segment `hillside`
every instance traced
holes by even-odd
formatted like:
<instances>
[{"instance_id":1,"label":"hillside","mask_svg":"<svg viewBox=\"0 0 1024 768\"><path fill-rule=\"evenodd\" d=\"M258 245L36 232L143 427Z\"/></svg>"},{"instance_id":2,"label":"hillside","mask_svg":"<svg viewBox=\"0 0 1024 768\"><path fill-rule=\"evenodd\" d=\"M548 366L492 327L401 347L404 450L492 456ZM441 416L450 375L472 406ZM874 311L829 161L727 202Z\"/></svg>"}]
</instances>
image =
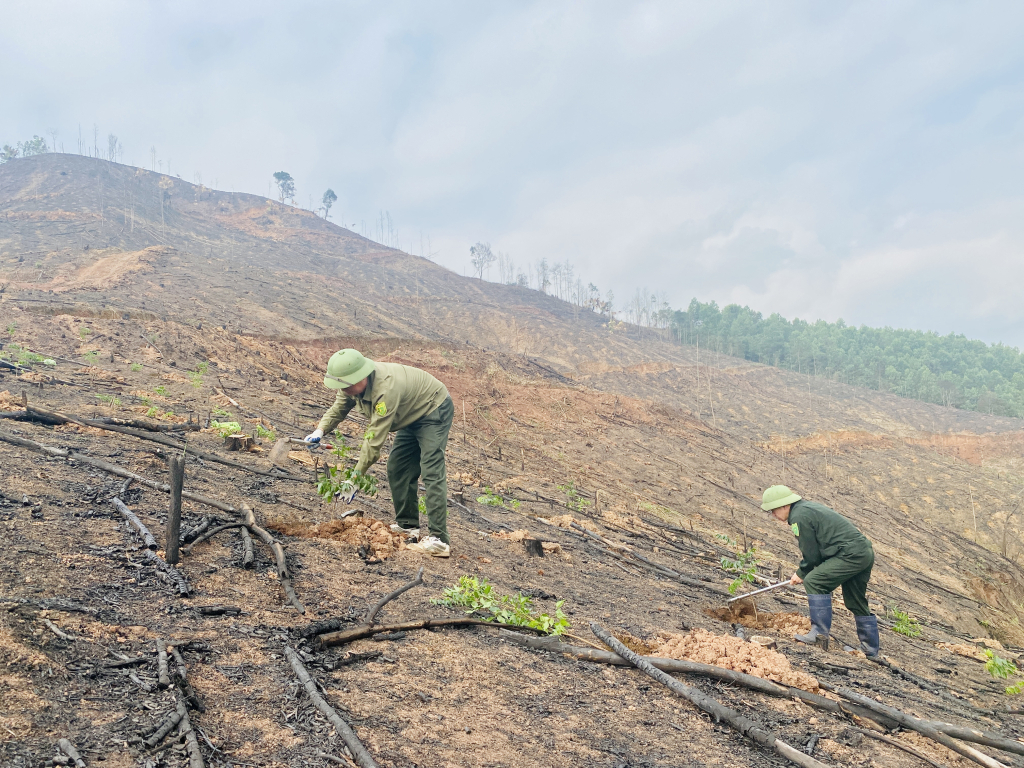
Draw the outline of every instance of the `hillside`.
<instances>
[{"instance_id":1,"label":"hillside","mask_svg":"<svg viewBox=\"0 0 1024 768\"><path fill-rule=\"evenodd\" d=\"M978 661L948 649L987 642L1009 659L1024 649L1019 492L1024 431L1019 420L950 409L819 379L610 329L596 316L534 291L463 278L421 258L388 249L300 210L255 196L214 191L150 172L82 157L50 154L0 165L0 322L7 357L31 365L27 374L0 370L0 432L12 439L79 452L163 484L168 446L90 426L29 417L23 404L80 418L149 419L165 426L219 418L298 437L309 431L330 399L320 375L331 352L356 345L373 358L421 366L446 382L458 410L450 445L452 559L423 561L365 523L393 520L382 466L379 497L357 500L364 522L340 522L341 509L319 503L311 483L270 476L265 450L233 456L247 471L189 455L185 488L237 509L245 503L284 546L304 615L286 605L269 550L257 548L255 569L238 567L243 543L231 530L201 544L180 564L194 594L181 600L150 565L109 497L120 494L124 479L85 463L0 441L0 516L8 544L0 553L0 678L12 704L0 708L3 763L37 765L65 735L107 766L146 765L132 740L174 708L171 692L149 691L157 639L179 640L203 711L193 713L208 764L327 765L316 753L341 751L326 720L313 711L281 653L314 620L356 624L374 602L425 568L425 583L383 608L385 623L462 613L428 603L465 573L487 578L502 592L528 592L545 611L562 599L575 636L592 642L589 620L657 646L661 633L732 635L738 619L775 638L795 669L836 685L859 685L896 707L1018 736L1018 722ZM381 765L677 765L680 753L697 763L778 764L771 752L701 718L690 705L637 674L523 649L484 629L417 632L320 653L305 645L306 663ZM926 687L855 657L795 647L789 627L806 608L797 592L758 600L759 617L715 616L731 578L717 564L744 542L757 544L763 576L792 572L798 552L786 527L769 523L754 501L776 481L848 514L875 543L878 559L868 596L880 617L893 605L922 622L921 638L883 632L883 652ZM854 748L844 719L780 699L685 678L800 745L819 735L816 756L829 763L862 765L865 757L909 765L913 758L874 741ZM121 495L162 545L166 495L136 482ZM190 430L175 437L212 456L228 457L217 434ZM184 527L234 514L186 500ZM542 561L524 554L522 531L556 544ZM836 603L836 633L852 641L853 618ZM611 545L557 524L566 513ZM942 747L911 741L949 765L960 760ZM173 748L148 758L175 766L187 761ZM623 543L655 565L613 555ZM505 498L503 508L479 503L490 488ZM47 621L78 639L58 638Z\"/></svg>"}]
</instances>

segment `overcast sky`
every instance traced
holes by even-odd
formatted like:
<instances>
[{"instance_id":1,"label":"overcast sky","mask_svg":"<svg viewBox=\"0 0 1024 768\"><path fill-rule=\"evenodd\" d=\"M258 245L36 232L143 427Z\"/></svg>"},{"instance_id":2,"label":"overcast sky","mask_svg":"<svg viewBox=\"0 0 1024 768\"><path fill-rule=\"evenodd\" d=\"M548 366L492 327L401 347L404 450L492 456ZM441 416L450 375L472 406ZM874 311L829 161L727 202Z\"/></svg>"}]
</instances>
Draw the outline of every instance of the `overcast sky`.
<instances>
[{"instance_id":1,"label":"overcast sky","mask_svg":"<svg viewBox=\"0 0 1024 768\"><path fill-rule=\"evenodd\" d=\"M428 240L438 262L463 273L474 241L486 241L521 264L568 260L586 280L614 290L620 307L637 287L662 292L674 307L693 298L748 304L767 314L956 332L1024 348L1024 5L1018 2L591 2L147 2L5 2L0 23L0 143L13 143L55 128L65 151L77 151L79 126L89 146L94 128L121 137L125 161L149 167L153 145L161 168L222 189L266 194L273 171L291 172L303 207L330 187L339 194L332 219L373 235L375 218L389 211L404 249L417 254Z\"/></svg>"}]
</instances>

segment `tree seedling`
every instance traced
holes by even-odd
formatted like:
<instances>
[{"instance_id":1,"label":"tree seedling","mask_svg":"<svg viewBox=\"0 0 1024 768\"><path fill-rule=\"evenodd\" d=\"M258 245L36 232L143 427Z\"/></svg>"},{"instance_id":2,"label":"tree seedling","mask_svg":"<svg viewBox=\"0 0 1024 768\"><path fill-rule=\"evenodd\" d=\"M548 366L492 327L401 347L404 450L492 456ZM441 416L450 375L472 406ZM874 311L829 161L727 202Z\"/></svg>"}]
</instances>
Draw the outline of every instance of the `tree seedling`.
<instances>
[{"instance_id":1,"label":"tree seedling","mask_svg":"<svg viewBox=\"0 0 1024 768\"><path fill-rule=\"evenodd\" d=\"M214 420L210 422L210 427L216 430L220 437L225 438L231 435L236 434L242 431L239 423L235 421L225 422L221 422Z\"/></svg>"},{"instance_id":2,"label":"tree seedling","mask_svg":"<svg viewBox=\"0 0 1024 768\"><path fill-rule=\"evenodd\" d=\"M723 556L720 563L721 568L727 572L737 576L731 583L728 588L730 594L735 595L740 586L746 583L753 583L756 577L758 561L756 546L752 546L746 550L739 552L734 560Z\"/></svg>"},{"instance_id":3,"label":"tree seedling","mask_svg":"<svg viewBox=\"0 0 1024 768\"><path fill-rule=\"evenodd\" d=\"M256 430L258 438L265 438L269 440L275 440L276 436L275 432L264 427L260 424L257 424Z\"/></svg>"},{"instance_id":4,"label":"tree seedling","mask_svg":"<svg viewBox=\"0 0 1024 768\"><path fill-rule=\"evenodd\" d=\"M141 371L143 366L141 364L137 363L133 363L129 365L132 372L137 372Z\"/></svg>"},{"instance_id":5,"label":"tree seedling","mask_svg":"<svg viewBox=\"0 0 1024 768\"><path fill-rule=\"evenodd\" d=\"M920 636L920 626L917 620L909 616L907 612L900 611L895 605L891 605L889 610L895 622L892 628L893 631L908 637L913 638Z\"/></svg>"},{"instance_id":6,"label":"tree seedling","mask_svg":"<svg viewBox=\"0 0 1024 768\"><path fill-rule=\"evenodd\" d=\"M486 578L478 579L472 576L465 575L460 577L456 585L445 589L441 598L431 599L432 604L468 608L467 614L484 614L480 617L487 621L493 621L516 626L526 626L551 635L562 635L572 627L562 610L564 601L558 601L555 606L555 615L533 612L531 598L518 593L514 595L498 595Z\"/></svg>"},{"instance_id":7,"label":"tree seedling","mask_svg":"<svg viewBox=\"0 0 1024 768\"><path fill-rule=\"evenodd\" d=\"M327 465L324 474L318 481L316 487L317 493L324 501L333 502L341 495L351 491L353 487L368 496L376 496L378 483L377 477L356 472L353 468L340 468Z\"/></svg>"},{"instance_id":8,"label":"tree seedling","mask_svg":"<svg viewBox=\"0 0 1024 768\"><path fill-rule=\"evenodd\" d=\"M567 499L566 506L569 510L577 512L583 512L591 503L580 494L574 482L570 480L564 485L559 485L558 489L564 493Z\"/></svg>"},{"instance_id":9,"label":"tree seedling","mask_svg":"<svg viewBox=\"0 0 1024 768\"><path fill-rule=\"evenodd\" d=\"M986 657L985 668L988 673L993 677L999 679L1008 679L1009 677L1018 673L1018 669L1014 663L997 655L991 649L984 652Z\"/></svg>"}]
</instances>

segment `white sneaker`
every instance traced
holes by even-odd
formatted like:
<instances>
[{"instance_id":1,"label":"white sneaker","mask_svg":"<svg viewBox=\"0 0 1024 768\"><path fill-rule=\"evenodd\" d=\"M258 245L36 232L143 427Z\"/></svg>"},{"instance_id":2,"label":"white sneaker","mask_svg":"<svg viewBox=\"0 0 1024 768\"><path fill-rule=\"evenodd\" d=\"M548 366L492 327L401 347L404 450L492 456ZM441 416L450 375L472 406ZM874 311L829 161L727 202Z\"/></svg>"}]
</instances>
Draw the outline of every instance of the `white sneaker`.
<instances>
[{"instance_id":1,"label":"white sneaker","mask_svg":"<svg viewBox=\"0 0 1024 768\"><path fill-rule=\"evenodd\" d=\"M450 549L449 545L444 543L436 537L428 535L422 541L407 545L407 548L411 550L436 557L450 557Z\"/></svg>"},{"instance_id":2,"label":"white sneaker","mask_svg":"<svg viewBox=\"0 0 1024 768\"><path fill-rule=\"evenodd\" d=\"M405 535L412 542L418 541L420 530L418 527L413 527L405 528L396 523L390 525L390 530L391 532Z\"/></svg>"}]
</instances>

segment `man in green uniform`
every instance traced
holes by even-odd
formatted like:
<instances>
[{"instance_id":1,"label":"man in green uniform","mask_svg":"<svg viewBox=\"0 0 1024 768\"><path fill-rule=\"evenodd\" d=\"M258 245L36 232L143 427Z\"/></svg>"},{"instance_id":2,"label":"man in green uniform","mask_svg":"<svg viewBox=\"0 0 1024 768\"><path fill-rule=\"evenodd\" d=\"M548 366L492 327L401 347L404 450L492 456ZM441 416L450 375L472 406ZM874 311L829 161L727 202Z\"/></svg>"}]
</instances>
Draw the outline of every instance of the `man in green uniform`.
<instances>
[{"instance_id":1,"label":"man in green uniform","mask_svg":"<svg viewBox=\"0 0 1024 768\"><path fill-rule=\"evenodd\" d=\"M389 432L397 432L387 463L387 474L396 514L396 522L390 529L410 537L409 549L438 557L450 556L450 541L447 530L447 485L445 451L454 413L454 405L444 384L426 372L410 366L371 361L354 349L342 349L330 357L324 381L325 386L338 391L335 403L323 416L316 430L304 439L308 442L317 442L343 420L353 408L358 408L369 420L354 472L363 473L376 462ZM421 477L425 487L425 502L430 534L419 541L418 483ZM355 493L353 489L345 498L350 501Z\"/></svg>"},{"instance_id":2,"label":"man in green uniform","mask_svg":"<svg viewBox=\"0 0 1024 768\"><path fill-rule=\"evenodd\" d=\"M831 592L841 585L845 605L854 615L861 648L868 657L875 658L880 650L877 617L870 612L866 596L866 591L874 561L873 544L848 520L823 504L804 500L785 485L775 485L764 491L762 509L771 513L776 519L789 525L798 542L802 557L801 563L789 582L794 585L803 583L807 593L812 628L809 634L794 636L800 642L817 644L827 650L832 620Z\"/></svg>"}]
</instances>

